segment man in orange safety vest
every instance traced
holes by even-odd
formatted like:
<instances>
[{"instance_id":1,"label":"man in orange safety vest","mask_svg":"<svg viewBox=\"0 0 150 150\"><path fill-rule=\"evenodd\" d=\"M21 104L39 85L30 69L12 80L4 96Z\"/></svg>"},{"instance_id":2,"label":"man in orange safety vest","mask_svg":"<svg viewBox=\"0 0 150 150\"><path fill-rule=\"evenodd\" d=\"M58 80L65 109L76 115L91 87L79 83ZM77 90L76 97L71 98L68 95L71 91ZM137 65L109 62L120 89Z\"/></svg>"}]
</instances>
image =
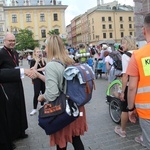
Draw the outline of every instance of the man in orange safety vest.
<instances>
[{"instance_id":1,"label":"man in orange safety vest","mask_svg":"<svg viewBox=\"0 0 150 150\"><path fill-rule=\"evenodd\" d=\"M138 50L133 52L130 62L128 66L127 73L130 77L129 81L128 92L128 104L129 116L129 120L135 124L137 116L138 114L140 126L142 130L142 135L137 137L135 137L135 141L148 148L149 150L150 148L150 13L146 15L144 19L144 25L142 29L143 31L144 36L147 42L147 44Z\"/></svg>"}]
</instances>

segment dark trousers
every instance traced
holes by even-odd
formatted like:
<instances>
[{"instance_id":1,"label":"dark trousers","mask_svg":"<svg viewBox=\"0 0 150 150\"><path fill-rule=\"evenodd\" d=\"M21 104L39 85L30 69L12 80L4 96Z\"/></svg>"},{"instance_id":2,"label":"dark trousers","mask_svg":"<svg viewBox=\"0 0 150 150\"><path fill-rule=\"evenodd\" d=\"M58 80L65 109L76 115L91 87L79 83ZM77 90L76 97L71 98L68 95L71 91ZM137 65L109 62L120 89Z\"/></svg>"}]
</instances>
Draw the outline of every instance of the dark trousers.
<instances>
[{"instance_id":1,"label":"dark trousers","mask_svg":"<svg viewBox=\"0 0 150 150\"><path fill-rule=\"evenodd\" d=\"M73 142L72 145L73 143L74 150L84 150L84 146L81 140L80 136L76 136L72 138ZM57 144L57 150L67 150L67 146L63 148L60 148Z\"/></svg>"},{"instance_id":2,"label":"dark trousers","mask_svg":"<svg viewBox=\"0 0 150 150\"><path fill-rule=\"evenodd\" d=\"M125 101L121 101L121 111L124 112L128 112L127 108L128 104L127 95L128 91L128 87L127 85L124 93L124 97Z\"/></svg>"},{"instance_id":3,"label":"dark trousers","mask_svg":"<svg viewBox=\"0 0 150 150\"><path fill-rule=\"evenodd\" d=\"M41 90L42 94L45 92L45 84L42 80L38 79L34 79L33 81L34 89L34 93L33 104L33 108L36 109L37 109L38 100L37 100ZM41 105L45 104L43 103L45 102L41 102Z\"/></svg>"}]
</instances>

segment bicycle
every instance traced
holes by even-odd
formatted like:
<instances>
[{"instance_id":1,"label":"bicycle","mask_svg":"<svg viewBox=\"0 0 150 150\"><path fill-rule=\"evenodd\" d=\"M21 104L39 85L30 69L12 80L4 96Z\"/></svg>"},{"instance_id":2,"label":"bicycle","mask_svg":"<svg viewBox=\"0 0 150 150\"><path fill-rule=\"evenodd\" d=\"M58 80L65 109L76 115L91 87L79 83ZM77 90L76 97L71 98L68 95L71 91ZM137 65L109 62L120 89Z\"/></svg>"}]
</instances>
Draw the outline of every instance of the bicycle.
<instances>
[{"instance_id":1,"label":"bicycle","mask_svg":"<svg viewBox=\"0 0 150 150\"><path fill-rule=\"evenodd\" d=\"M122 84L119 77L116 78L116 79L111 82L106 91L106 96L107 102L109 105L109 114L111 118L113 121L114 122L118 124L121 122L121 102L119 98L119 93L122 87Z\"/></svg>"}]
</instances>

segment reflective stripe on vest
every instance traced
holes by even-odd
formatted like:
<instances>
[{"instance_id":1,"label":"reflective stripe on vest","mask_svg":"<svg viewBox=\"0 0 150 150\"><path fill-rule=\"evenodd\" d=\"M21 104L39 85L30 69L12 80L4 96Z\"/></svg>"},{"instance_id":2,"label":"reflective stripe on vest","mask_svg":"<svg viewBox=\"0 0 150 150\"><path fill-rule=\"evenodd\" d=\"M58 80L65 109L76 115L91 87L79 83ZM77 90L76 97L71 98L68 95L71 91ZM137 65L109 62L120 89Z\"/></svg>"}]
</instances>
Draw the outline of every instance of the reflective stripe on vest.
<instances>
[{"instance_id":1,"label":"reflective stripe on vest","mask_svg":"<svg viewBox=\"0 0 150 150\"><path fill-rule=\"evenodd\" d=\"M150 103L146 103L148 104L135 104L136 109L137 108L146 109L150 109Z\"/></svg>"},{"instance_id":2,"label":"reflective stripe on vest","mask_svg":"<svg viewBox=\"0 0 150 150\"><path fill-rule=\"evenodd\" d=\"M137 66L139 74L139 78L137 92L135 98L135 104L136 110L138 114L139 117L145 119L150 119L150 68L150 56L149 54L150 44L148 44L142 47L138 50L133 52L133 57L135 57L135 61L137 64Z\"/></svg>"},{"instance_id":3,"label":"reflective stripe on vest","mask_svg":"<svg viewBox=\"0 0 150 150\"><path fill-rule=\"evenodd\" d=\"M139 88L137 90L137 94L150 92L150 86L145 87Z\"/></svg>"}]
</instances>

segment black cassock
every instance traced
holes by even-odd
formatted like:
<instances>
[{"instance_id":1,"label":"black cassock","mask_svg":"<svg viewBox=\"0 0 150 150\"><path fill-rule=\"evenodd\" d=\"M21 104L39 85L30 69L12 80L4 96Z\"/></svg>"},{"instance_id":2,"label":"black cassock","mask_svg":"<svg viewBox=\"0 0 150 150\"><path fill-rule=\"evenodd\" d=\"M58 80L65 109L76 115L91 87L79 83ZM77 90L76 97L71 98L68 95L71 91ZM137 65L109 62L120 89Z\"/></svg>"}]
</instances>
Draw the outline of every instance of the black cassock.
<instances>
[{"instance_id":1,"label":"black cassock","mask_svg":"<svg viewBox=\"0 0 150 150\"><path fill-rule=\"evenodd\" d=\"M8 83L2 83L3 86L8 99L6 103L7 112L7 116L9 128L8 127L10 134L11 132L11 140L14 140L20 137L25 131L28 127L27 120L25 104L24 94L23 87L21 79L19 81ZM9 49L5 47L0 50L0 69L9 68L9 69L14 68L19 65L18 58L18 54L17 52L13 50L13 52ZM1 97L2 101L6 100L3 96L2 99ZM11 78L11 73L10 76Z\"/></svg>"},{"instance_id":2,"label":"black cassock","mask_svg":"<svg viewBox=\"0 0 150 150\"><path fill-rule=\"evenodd\" d=\"M7 110L7 99L5 95L3 90L3 86L0 84L0 150L9 150L13 149L11 147L11 143L10 134L8 129L9 127L8 123ZM16 82L20 81L20 70L18 69L2 69L4 70L0 70L0 83L2 83Z\"/></svg>"}]
</instances>

